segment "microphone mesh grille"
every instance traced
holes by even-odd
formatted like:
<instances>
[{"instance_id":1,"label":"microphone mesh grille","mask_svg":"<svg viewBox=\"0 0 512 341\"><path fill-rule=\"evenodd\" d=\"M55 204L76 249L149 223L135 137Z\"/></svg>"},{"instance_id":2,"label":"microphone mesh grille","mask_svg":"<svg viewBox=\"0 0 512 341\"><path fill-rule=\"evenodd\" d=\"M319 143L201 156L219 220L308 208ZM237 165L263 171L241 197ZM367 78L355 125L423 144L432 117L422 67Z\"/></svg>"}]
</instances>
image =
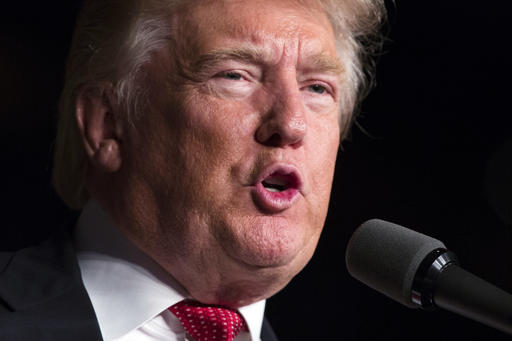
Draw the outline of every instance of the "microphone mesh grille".
<instances>
[{"instance_id":1,"label":"microphone mesh grille","mask_svg":"<svg viewBox=\"0 0 512 341\"><path fill-rule=\"evenodd\" d=\"M411 301L412 285L416 272L424 258L432 251L439 248L445 248L444 244L438 240L398 225L381 220L373 219L362 224L353 234L348 244L346 252L346 262L349 273L355 278L385 295L409 307L414 308L419 307Z\"/></svg>"}]
</instances>

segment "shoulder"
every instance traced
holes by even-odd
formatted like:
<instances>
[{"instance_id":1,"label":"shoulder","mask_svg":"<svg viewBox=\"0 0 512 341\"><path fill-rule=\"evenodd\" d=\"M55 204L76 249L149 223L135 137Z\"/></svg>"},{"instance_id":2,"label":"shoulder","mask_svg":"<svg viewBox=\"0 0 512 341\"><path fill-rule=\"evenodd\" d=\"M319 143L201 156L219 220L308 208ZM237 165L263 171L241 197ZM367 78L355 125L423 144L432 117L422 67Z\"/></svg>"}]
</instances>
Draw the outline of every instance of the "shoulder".
<instances>
[{"instance_id":1,"label":"shoulder","mask_svg":"<svg viewBox=\"0 0 512 341\"><path fill-rule=\"evenodd\" d=\"M49 240L35 247L26 248L15 252L0 252L0 340L102 340L92 306L82 283L77 261L70 238L62 237Z\"/></svg>"}]
</instances>

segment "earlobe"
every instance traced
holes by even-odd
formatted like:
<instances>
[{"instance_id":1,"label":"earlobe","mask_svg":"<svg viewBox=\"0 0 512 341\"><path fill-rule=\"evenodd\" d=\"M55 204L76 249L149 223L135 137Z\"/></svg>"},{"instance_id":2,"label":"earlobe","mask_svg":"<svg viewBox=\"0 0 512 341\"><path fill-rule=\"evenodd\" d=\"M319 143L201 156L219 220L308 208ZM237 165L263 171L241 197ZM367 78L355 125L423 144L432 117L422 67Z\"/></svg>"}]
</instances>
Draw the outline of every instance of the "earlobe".
<instances>
[{"instance_id":1,"label":"earlobe","mask_svg":"<svg viewBox=\"0 0 512 341\"><path fill-rule=\"evenodd\" d=\"M91 160L94 166L106 172L115 172L120 169L121 164L121 160L119 146L119 142L113 139L109 139L101 142L97 151L93 154L93 158Z\"/></svg>"},{"instance_id":2,"label":"earlobe","mask_svg":"<svg viewBox=\"0 0 512 341\"><path fill-rule=\"evenodd\" d=\"M92 166L101 171L110 173L115 172L121 168L121 152L120 148L121 138L120 133L122 131L114 113L114 108L110 94L110 86L101 86L83 86L76 98L75 110L78 127L82 137L85 152Z\"/></svg>"}]
</instances>

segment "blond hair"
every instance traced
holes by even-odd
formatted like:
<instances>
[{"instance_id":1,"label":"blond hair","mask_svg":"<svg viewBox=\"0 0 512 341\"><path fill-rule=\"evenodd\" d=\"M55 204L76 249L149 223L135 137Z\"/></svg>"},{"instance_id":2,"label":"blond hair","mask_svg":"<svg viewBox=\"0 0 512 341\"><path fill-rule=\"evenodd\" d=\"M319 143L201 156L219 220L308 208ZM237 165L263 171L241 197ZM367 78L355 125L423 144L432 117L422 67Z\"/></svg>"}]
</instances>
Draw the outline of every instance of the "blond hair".
<instances>
[{"instance_id":1,"label":"blond hair","mask_svg":"<svg viewBox=\"0 0 512 341\"><path fill-rule=\"evenodd\" d=\"M89 196L85 184L86 157L75 117L75 104L77 95L82 87L94 85L109 84L112 88L114 97L125 118L131 121L146 105L146 94L139 77L142 67L150 62L153 52L165 47L169 42L173 31L170 25L173 9L188 0L85 0L77 22L68 58L64 87L61 95L54 157L53 182L56 191L69 207L77 209L83 207ZM319 0L323 5L335 32L337 39L338 55L345 67L347 75L340 101L340 124L343 129L342 134L346 134L355 109L370 86L373 66L371 57L379 47L378 30L385 14L383 0Z\"/></svg>"}]
</instances>

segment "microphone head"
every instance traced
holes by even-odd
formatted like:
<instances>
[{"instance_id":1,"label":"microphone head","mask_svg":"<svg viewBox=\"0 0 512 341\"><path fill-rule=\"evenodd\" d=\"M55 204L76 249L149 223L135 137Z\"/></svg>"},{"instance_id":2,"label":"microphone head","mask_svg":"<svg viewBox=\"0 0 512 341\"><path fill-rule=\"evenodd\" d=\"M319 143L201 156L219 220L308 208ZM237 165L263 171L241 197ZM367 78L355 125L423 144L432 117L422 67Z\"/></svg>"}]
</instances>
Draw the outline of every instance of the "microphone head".
<instances>
[{"instance_id":1,"label":"microphone head","mask_svg":"<svg viewBox=\"0 0 512 341\"><path fill-rule=\"evenodd\" d=\"M440 248L445 249L445 245L440 241L425 235L395 224L381 220L373 219L362 224L353 234L348 244L346 252L346 263L349 273L355 278L385 295L411 308L420 307L411 301L414 277L423 260L433 251Z\"/></svg>"}]
</instances>

